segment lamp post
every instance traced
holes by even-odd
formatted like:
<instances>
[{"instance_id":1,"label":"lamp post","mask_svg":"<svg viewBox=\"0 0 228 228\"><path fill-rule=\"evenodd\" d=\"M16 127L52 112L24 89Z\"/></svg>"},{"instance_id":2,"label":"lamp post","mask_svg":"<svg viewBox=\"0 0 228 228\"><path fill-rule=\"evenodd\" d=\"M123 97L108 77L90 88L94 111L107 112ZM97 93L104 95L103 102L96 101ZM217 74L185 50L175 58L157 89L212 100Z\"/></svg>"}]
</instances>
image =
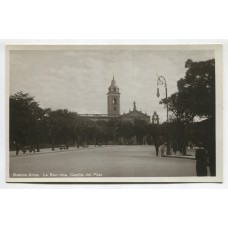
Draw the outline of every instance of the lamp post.
<instances>
[{"instance_id":1,"label":"lamp post","mask_svg":"<svg viewBox=\"0 0 228 228\"><path fill-rule=\"evenodd\" d=\"M161 96L160 95L159 90L159 85L164 85L166 94L167 108L167 124L168 122L168 108L167 93L167 85L166 80L164 76L158 76L157 83L157 97Z\"/></svg>"},{"instance_id":2,"label":"lamp post","mask_svg":"<svg viewBox=\"0 0 228 228\"><path fill-rule=\"evenodd\" d=\"M166 80L164 76L158 76L157 81L157 97L161 96L160 95L159 91L159 87L160 85L164 85L165 89L167 106L167 121L166 119L167 125L169 121L168 118L168 102L167 97L168 99L167 90L167 84ZM169 135L168 133L167 142L167 154L170 155L170 144L169 139Z\"/></svg>"}]
</instances>

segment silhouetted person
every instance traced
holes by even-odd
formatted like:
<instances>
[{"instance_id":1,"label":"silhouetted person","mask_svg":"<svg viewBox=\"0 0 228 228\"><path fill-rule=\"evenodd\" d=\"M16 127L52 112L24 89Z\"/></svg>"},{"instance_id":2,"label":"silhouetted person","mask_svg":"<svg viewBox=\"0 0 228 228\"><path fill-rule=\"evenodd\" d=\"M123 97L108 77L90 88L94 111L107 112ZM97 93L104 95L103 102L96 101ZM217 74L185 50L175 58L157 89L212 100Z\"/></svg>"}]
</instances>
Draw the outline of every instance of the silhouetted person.
<instances>
[{"instance_id":1,"label":"silhouetted person","mask_svg":"<svg viewBox=\"0 0 228 228\"><path fill-rule=\"evenodd\" d=\"M158 156L159 150L159 144L157 140L155 141L156 155L157 156Z\"/></svg>"},{"instance_id":2,"label":"silhouetted person","mask_svg":"<svg viewBox=\"0 0 228 228\"><path fill-rule=\"evenodd\" d=\"M208 161L208 165L210 169L210 175L212 176L216 176L216 162L215 147L215 142L212 138L210 141L208 139L206 146L205 144L207 151Z\"/></svg>"},{"instance_id":3,"label":"silhouetted person","mask_svg":"<svg viewBox=\"0 0 228 228\"><path fill-rule=\"evenodd\" d=\"M182 142L180 141L178 141L178 149L181 155L182 151Z\"/></svg>"},{"instance_id":4,"label":"silhouetted person","mask_svg":"<svg viewBox=\"0 0 228 228\"><path fill-rule=\"evenodd\" d=\"M209 162L210 172L211 176L216 176L216 161L215 148L213 147L211 148L209 148Z\"/></svg>"},{"instance_id":5,"label":"silhouetted person","mask_svg":"<svg viewBox=\"0 0 228 228\"><path fill-rule=\"evenodd\" d=\"M19 143L16 143L16 155L20 154L19 153L20 147Z\"/></svg>"},{"instance_id":6,"label":"silhouetted person","mask_svg":"<svg viewBox=\"0 0 228 228\"><path fill-rule=\"evenodd\" d=\"M207 176L207 157L206 150L204 148L203 143L200 142L199 144L198 142L195 153L196 163L196 170L197 176Z\"/></svg>"},{"instance_id":7,"label":"silhouetted person","mask_svg":"<svg viewBox=\"0 0 228 228\"><path fill-rule=\"evenodd\" d=\"M176 156L176 152L178 148L178 146L175 140L172 145L173 151Z\"/></svg>"}]
</instances>

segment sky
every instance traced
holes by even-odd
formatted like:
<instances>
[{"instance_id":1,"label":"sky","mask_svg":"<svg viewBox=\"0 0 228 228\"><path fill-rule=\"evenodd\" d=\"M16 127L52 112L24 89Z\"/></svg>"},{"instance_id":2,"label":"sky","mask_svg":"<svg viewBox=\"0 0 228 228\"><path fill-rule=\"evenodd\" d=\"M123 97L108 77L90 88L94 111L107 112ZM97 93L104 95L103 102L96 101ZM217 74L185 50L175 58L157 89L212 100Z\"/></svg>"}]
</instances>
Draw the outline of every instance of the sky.
<instances>
[{"instance_id":1,"label":"sky","mask_svg":"<svg viewBox=\"0 0 228 228\"><path fill-rule=\"evenodd\" d=\"M136 102L137 109L151 116L155 110L158 114L162 123L166 120L166 108L158 102L165 97L165 90L163 86L160 86L160 98L156 97L157 89L157 76L163 75L166 78L168 90L168 96L177 91L177 81L185 76L185 62L188 58L194 61L203 61L214 58L214 51L206 50L10 50L10 94L12 95L20 91L27 93L34 97L39 103L41 108L62 109L66 109L82 114L107 114L107 94L113 75L120 90L120 110L121 114L126 113L133 108L133 102Z\"/></svg>"}]
</instances>

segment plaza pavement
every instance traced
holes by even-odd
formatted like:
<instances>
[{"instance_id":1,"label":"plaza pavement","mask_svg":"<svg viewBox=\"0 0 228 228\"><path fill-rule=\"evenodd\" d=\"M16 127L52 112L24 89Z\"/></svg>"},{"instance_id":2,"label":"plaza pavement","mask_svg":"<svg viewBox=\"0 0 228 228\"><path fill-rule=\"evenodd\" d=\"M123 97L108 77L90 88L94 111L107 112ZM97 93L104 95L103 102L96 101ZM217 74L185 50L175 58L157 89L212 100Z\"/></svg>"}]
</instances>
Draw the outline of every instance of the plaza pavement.
<instances>
[{"instance_id":1,"label":"plaza pavement","mask_svg":"<svg viewBox=\"0 0 228 228\"><path fill-rule=\"evenodd\" d=\"M23 177L16 174L31 174L38 175L37 177L54 177L64 177L64 175L75 177L83 175L84 176L88 174L89 177L93 176L112 177L171 177L192 176L196 176L195 160L189 159L173 158L156 156L154 146L107 146L96 147L92 145L87 148L78 148L72 147L67 150L56 149L53 151L50 149L43 149L39 152L33 153L26 152L24 155L21 151L17 157L14 150L10 152L10 177ZM34 176L26 176L29 177L36 177Z\"/></svg>"}]
</instances>

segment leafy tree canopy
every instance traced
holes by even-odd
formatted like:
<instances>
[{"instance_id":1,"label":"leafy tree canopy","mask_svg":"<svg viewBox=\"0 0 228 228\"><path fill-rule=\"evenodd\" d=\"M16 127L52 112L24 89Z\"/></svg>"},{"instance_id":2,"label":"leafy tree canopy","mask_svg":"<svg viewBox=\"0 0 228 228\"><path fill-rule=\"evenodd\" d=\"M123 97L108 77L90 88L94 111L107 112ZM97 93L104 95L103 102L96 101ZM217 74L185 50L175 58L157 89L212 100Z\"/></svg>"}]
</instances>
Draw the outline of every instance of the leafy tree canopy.
<instances>
[{"instance_id":1,"label":"leafy tree canopy","mask_svg":"<svg viewBox=\"0 0 228 228\"><path fill-rule=\"evenodd\" d=\"M37 132L36 131L36 127L38 122L43 115L44 111L44 110L40 108L38 103L33 99L35 98L31 96L27 93L19 92L9 97L11 98L10 99L10 131L11 139L18 141L21 141L21 138L25 138L27 135L32 134L35 136Z\"/></svg>"},{"instance_id":2,"label":"leafy tree canopy","mask_svg":"<svg viewBox=\"0 0 228 228\"><path fill-rule=\"evenodd\" d=\"M171 95L168 99L168 103L169 109L175 116L177 121L185 124L186 123L192 122L195 116L206 118L215 118L215 60L213 59L205 61L195 62L189 59L185 62L186 75L177 82L178 92ZM160 103L167 104L167 100L163 99Z\"/></svg>"},{"instance_id":3,"label":"leafy tree canopy","mask_svg":"<svg viewBox=\"0 0 228 228\"><path fill-rule=\"evenodd\" d=\"M194 62L190 59L186 61L185 66L187 70L185 77L177 82L178 90L181 96L186 98L185 99L190 111L195 115L202 117L210 118L215 116L215 60L213 59L205 61Z\"/></svg>"}]
</instances>

